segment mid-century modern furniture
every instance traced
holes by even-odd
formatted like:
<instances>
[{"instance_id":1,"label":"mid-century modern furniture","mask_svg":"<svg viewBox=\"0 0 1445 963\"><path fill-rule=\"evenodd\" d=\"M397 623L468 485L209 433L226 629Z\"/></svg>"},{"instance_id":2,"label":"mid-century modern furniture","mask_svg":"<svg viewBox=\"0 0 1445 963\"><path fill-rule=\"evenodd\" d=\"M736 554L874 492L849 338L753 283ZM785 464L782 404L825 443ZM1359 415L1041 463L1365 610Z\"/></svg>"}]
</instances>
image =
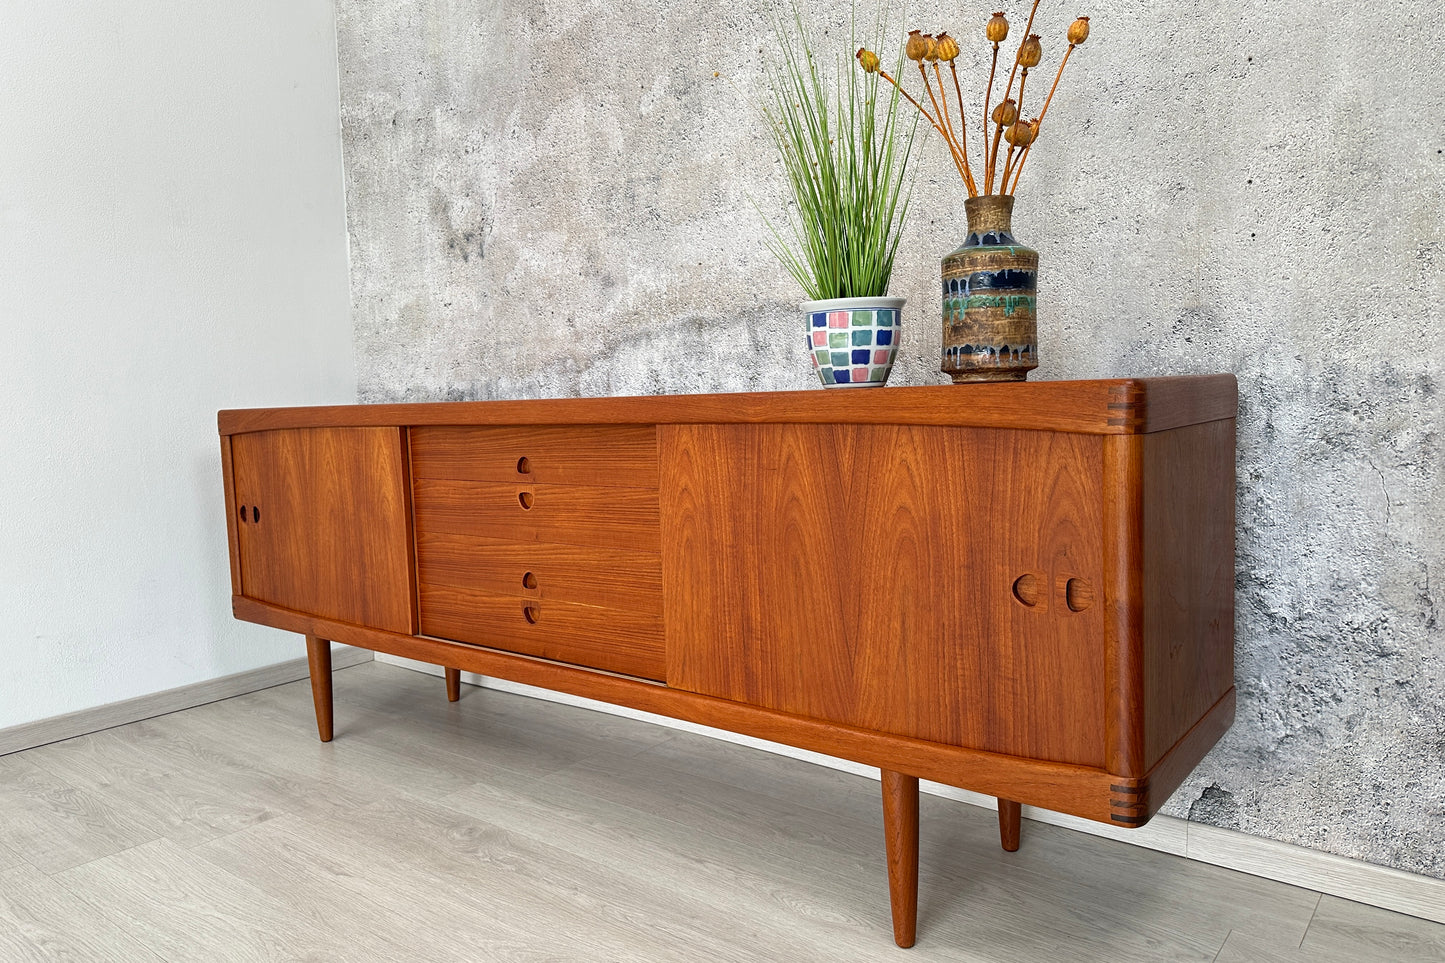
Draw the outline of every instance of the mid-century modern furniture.
<instances>
[{"instance_id":1,"label":"mid-century modern furniture","mask_svg":"<svg viewBox=\"0 0 1445 963\"><path fill-rule=\"evenodd\" d=\"M1220 376L785 393L236 410L219 413L235 616L306 635L320 738L332 739L329 639L445 666L450 699L463 669L760 737L880 767L895 940L912 945L916 918L918 777L997 796L1004 848L1017 848L1021 802L1131 828L1146 823L1233 721L1234 377Z\"/></svg>"}]
</instances>

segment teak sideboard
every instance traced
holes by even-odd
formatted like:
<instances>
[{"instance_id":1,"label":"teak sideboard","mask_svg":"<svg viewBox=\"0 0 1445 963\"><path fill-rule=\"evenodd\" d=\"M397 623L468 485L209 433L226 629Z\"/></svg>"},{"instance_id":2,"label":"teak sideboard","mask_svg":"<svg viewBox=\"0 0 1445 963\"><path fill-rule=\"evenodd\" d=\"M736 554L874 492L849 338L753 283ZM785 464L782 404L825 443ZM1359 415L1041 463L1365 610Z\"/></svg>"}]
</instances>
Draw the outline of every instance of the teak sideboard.
<instances>
[{"instance_id":1,"label":"teak sideboard","mask_svg":"<svg viewBox=\"0 0 1445 963\"><path fill-rule=\"evenodd\" d=\"M1233 659L1235 378L1216 376L776 393L235 410L219 412L235 616L306 635L320 738L332 739L329 639L445 666L448 696L456 700L460 669L613 703L849 759L881 769L887 858L896 942L912 945L916 918L919 777L998 797L1003 847L1017 848L1021 803L1128 827L1145 824L1233 721Z\"/></svg>"}]
</instances>

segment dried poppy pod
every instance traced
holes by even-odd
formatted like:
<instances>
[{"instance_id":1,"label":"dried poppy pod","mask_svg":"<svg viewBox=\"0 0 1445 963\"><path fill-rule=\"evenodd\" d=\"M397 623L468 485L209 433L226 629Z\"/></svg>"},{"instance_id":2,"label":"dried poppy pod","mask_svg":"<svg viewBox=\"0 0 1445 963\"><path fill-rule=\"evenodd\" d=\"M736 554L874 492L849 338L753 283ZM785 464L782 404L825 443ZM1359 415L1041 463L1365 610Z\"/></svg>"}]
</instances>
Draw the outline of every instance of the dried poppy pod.
<instances>
[{"instance_id":1,"label":"dried poppy pod","mask_svg":"<svg viewBox=\"0 0 1445 963\"><path fill-rule=\"evenodd\" d=\"M1005 132L1005 138L1011 146L1018 148L1028 147L1034 141L1038 128L1031 122L1019 120L1007 128Z\"/></svg>"},{"instance_id":2,"label":"dried poppy pod","mask_svg":"<svg viewBox=\"0 0 1445 963\"><path fill-rule=\"evenodd\" d=\"M948 35L946 31L938 35L936 39L936 53L937 59L946 62L950 62L960 54L960 48L956 40Z\"/></svg>"},{"instance_id":3,"label":"dried poppy pod","mask_svg":"<svg viewBox=\"0 0 1445 963\"><path fill-rule=\"evenodd\" d=\"M1068 42L1072 45L1082 44L1088 38L1090 26L1089 23L1089 17L1085 16L1076 19L1070 26L1067 33Z\"/></svg>"},{"instance_id":4,"label":"dried poppy pod","mask_svg":"<svg viewBox=\"0 0 1445 963\"><path fill-rule=\"evenodd\" d=\"M877 54L861 46L855 55L865 73L877 73L880 68L880 61Z\"/></svg>"},{"instance_id":5,"label":"dried poppy pod","mask_svg":"<svg viewBox=\"0 0 1445 963\"><path fill-rule=\"evenodd\" d=\"M1041 61L1042 49L1039 34L1030 34L1020 46L1017 57L1018 64L1026 69L1034 67Z\"/></svg>"},{"instance_id":6,"label":"dried poppy pod","mask_svg":"<svg viewBox=\"0 0 1445 963\"><path fill-rule=\"evenodd\" d=\"M998 104L994 109L991 116L994 123L1000 126L1009 127L1018 119L1018 109L1014 99L1006 99Z\"/></svg>"},{"instance_id":7,"label":"dried poppy pod","mask_svg":"<svg viewBox=\"0 0 1445 963\"><path fill-rule=\"evenodd\" d=\"M907 58L914 61L921 61L927 52L927 45L923 36L919 30L911 30L906 43L905 51Z\"/></svg>"},{"instance_id":8,"label":"dried poppy pod","mask_svg":"<svg viewBox=\"0 0 1445 963\"><path fill-rule=\"evenodd\" d=\"M986 27L986 37L988 41L997 44L1006 39L1009 29L1009 23L1003 12L994 12Z\"/></svg>"},{"instance_id":9,"label":"dried poppy pod","mask_svg":"<svg viewBox=\"0 0 1445 963\"><path fill-rule=\"evenodd\" d=\"M938 59L937 50L937 40L931 35L923 35L924 48L923 59L930 62L934 62Z\"/></svg>"}]
</instances>

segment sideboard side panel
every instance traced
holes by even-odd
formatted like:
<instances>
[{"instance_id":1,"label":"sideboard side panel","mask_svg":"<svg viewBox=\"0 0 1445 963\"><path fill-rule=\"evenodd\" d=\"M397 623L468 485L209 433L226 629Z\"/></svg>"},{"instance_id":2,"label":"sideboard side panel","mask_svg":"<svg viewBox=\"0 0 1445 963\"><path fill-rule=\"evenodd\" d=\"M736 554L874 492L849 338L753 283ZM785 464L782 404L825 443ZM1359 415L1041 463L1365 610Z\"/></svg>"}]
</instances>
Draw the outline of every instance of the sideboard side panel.
<instances>
[{"instance_id":1,"label":"sideboard side panel","mask_svg":"<svg viewBox=\"0 0 1445 963\"><path fill-rule=\"evenodd\" d=\"M230 435L220 435L221 460L224 486L224 498L226 515L230 576L233 597L242 594L240 551L238 528L238 507L235 496L235 483L232 450L232 440Z\"/></svg>"},{"instance_id":2,"label":"sideboard side panel","mask_svg":"<svg viewBox=\"0 0 1445 963\"><path fill-rule=\"evenodd\" d=\"M1059 433L913 426L819 425L693 425L662 428L663 575L669 686L812 717L937 742L1084 765L1104 766L1102 606L1083 596L1102 587L1098 484L1102 473L1099 438ZM1015 579L1034 576L1033 605L1025 605L1012 595ZM1069 578L1082 579L1077 612L1065 603Z\"/></svg>"},{"instance_id":3,"label":"sideboard side panel","mask_svg":"<svg viewBox=\"0 0 1445 963\"><path fill-rule=\"evenodd\" d=\"M1143 570L1144 605L1142 658L1146 762L1152 768L1234 685L1234 637L1235 421L1231 418L1139 436L1142 448Z\"/></svg>"}]
</instances>

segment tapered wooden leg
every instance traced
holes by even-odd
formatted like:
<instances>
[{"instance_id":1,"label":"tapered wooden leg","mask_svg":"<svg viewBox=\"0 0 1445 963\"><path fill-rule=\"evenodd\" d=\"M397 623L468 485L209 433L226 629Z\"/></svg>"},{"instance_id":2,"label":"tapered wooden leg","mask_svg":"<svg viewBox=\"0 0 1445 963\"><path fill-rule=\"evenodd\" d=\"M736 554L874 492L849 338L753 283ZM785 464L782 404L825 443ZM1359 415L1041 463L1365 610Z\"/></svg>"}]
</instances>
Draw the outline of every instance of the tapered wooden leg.
<instances>
[{"instance_id":1,"label":"tapered wooden leg","mask_svg":"<svg viewBox=\"0 0 1445 963\"><path fill-rule=\"evenodd\" d=\"M892 917L896 944L902 948L910 947L915 943L917 910L919 834L919 811L918 778L882 769L882 796Z\"/></svg>"},{"instance_id":2,"label":"tapered wooden leg","mask_svg":"<svg viewBox=\"0 0 1445 963\"><path fill-rule=\"evenodd\" d=\"M330 742L333 736L332 665L331 658L330 641L306 635L309 671L319 737L322 742Z\"/></svg>"},{"instance_id":3,"label":"tapered wooden leg","mask_svg":"<svg viewBox=\"0 0 1445 963\"><path fill-rule=\"evenodd\" d=\"M998 798L998 818L1000 835L1002 847L1005 851L1012 852L1019 850L1021 825L1021 804L1017 802Z\"/></svg>"},{"instance_id":4,"label":"tapered wooden leg","mask_svg":"<svg viewBox=\"0 0 1445 963\"><path fill-rule=\"evenodd\" d=\"M448 667L444 667L447 697L449 702L458 702L460 693L460 670L455 668Z\"/></svg>"}]
</instances>

